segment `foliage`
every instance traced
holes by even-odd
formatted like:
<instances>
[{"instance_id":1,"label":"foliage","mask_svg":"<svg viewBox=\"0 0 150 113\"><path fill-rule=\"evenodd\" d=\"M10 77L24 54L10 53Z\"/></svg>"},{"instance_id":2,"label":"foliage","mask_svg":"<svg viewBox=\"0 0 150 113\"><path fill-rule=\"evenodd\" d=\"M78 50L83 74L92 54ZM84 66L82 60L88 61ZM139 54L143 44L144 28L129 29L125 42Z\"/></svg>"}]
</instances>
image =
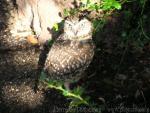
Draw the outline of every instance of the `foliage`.
<instances>
[{"instance_id":1,"label":"foliage","mask_svg":"<svg viewBox=\"0 0 150 113\"><path fill-rule=\"evenodd\" d=\"M47 78L45 73L43 72L42 72L40 77L40 81L44 83L45 85L46 83L47 88L50 88L55 89L61 92L61 94L67 98L67 99L71 100L69 106L68 111L67 109L67 113L74 112L75 112L73 108L79 107L79 106L83 105L87 106L93 111L96 113L99 113L100 110L96 109L95 104L90 102L90 98L87 96L86 95L83 99L82 95L84 94L84 89L82 87L78 87L72 90L69 90L63 87L63 82L52 80L51 80Z\"/></svg>"},{"instance_id":2,"label":"foliage","mask_svg":"<svg viewBox=\"0 0 150 113\"><path fill-rule=\"evenodd\" d=\"M62 93L66 98L71 99L70 106L69 106L70 108L76 106L78 106L82 104L88 105L87 98L84 99L80 96L83 94L84 90L82 87L78 87L76 88L72 91L66 90L68 89L63 88L63 83L61 82L56 81L48 79L45 74L46 73L42 72L40 77L40 81L41 81L48 86L46 87L49 88L53 88L62 92Z\"/></svg>"},{"instance_id":3,"label":"foliage","mask_svg":"<svg viewBox=\"0 0 150 113\"><path fill-rule=\"evenodd\" d=\"M124 9L121 11L123 11L125 15L124 18L125 18L124 25L124 31L122 31L121 38L123 45L127 43L128 41L132 41L135 47L136 46L138 48L143 47L146 42L150 41L150 36L145 32L144 27L147 22L146 20L148 20L146 15L144 14L143 14L147 0L81 0L81 1L80 5L76 8L70 9L64 9L64 17L65 17L79 13L87 12L94 13L95 10L97 14L97 16L93 19L91 19L92 22L94 27L93 34L94 35L102 29L103 27L107 22L107 17L111 15L112 15L113 11L117 10L121 10L123 5L126 4L131 5L135 4L138 5L140 11L139 14L134 14L130 9L128 10ZM136 24L136 28L130 25L133 18L136 18L136 21L132 23ZM59 27L56 23L54 26L55 31L58 31ZM98 12L103 12L101 13ZM137 15L139 16L136 16Z\"/></svg>"},{"instance_id":4,"label":"foliage","mask_svg":"<svg viewBox=\"0 0 150 113\"><path fill-rule=\"evenodd\" d=\"M57 31L59 30L59 28L58 24L55 23L53 26L54 30Z\"/></svg>"},{"instance_id":5,"label":"foliage","mask_svg":"<svg viewBox=\"0 0 150 113\"><path fill-rule=\"evenodd\" d=\"M86 12L86 13L88 12L93 13L95 11L98 13L99 11L104 13L105 11L105 14L98 14L98 17L95 18L96 19L92 19L93 24L94 28L93 34L94 32L94 34L100 30L104 25L106 21L106 17L111 14L112 11L116 9L119 10L121 9L121 2L126 1L126 0L121 1L113 0L96 0L98 1L92 0L81 0L81 2L79 6L77 7L79 8L68 9L64 9L64 17L71 16L69 15L74 15L78 13ZM99 16L101 16L103 17L99 17Z\"/></svg>"},{"instance_id":6,"label":"foliage","mask_svg":"<svg viewBox=\"0 0 150 113\"><path fill-rule=\"evenodd\" d=\"M101 0L98 2L97 0L97 2L93 0L81 0L80 6L78 8L74 9L65 9L64 11L64 15L67 16L74 14L77 12L80 12L85 10L92 11L105 10L109 11L107 10L117 9L119 9L117 10L121 9L121 3L119 1L113 0Z\"/></svg>"},{"instance_id":7,"label":"foliage","mask_svg":"<svg viewBox=\"0 0 150 113\"><path fill-rule=\"evenodd\" d=\"M132 45L138 49L142 49L144 45L150 41L150 36L148 36L148 35L144 28L146 27L146 23L149 23L148 20L147 14L144 14L145 6L145 5L147 1L148 0L140 0L136 2L137 8L138 6L137 14L134 14L137 12L133 12L133 11L129 9L130 10L126 10L122 11L124 12L124 17L125 19L123 27L124 27L124 31L122 31L121 38L121 39L125 44L132 43ZM135 4L135 2L131 2L133 3L129 3L131 4Z\"/></svg>"},{"instance_id":8,"label":"foliage","mask_svg":"<svg viewBox=\"0 0 150 113\"><path fill-rule=\"evenodd\" d=\"M113 8L118 9L118 10L121 9L121 5L118 1L114 0L104 0L103 6L102 9L105 10L109 10Z\"/></svg>"}]
</instances>

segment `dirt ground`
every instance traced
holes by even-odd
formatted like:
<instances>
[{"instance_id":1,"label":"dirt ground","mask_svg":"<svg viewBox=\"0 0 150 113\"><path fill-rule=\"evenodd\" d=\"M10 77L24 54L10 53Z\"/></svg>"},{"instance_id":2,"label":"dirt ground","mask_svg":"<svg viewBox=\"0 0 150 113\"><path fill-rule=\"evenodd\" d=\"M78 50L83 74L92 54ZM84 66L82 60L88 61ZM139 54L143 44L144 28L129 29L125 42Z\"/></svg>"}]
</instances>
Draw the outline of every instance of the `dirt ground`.
<instances>
[{"instance_id":1,"label":"dirt ground","mask_svg":"<svg viewBox=\"0 0 150 113\"><path fill-rule=\"evenodd\" d=\"M104 27L102 31L98 33L94 39L96 44L95 56L93 61L87 71L87 76L81 80L82 84L86 91L85 94L91 97L91 101L95 102L97 106L103 110L103 112L111 113L116 112L121 112L122 109L125 113L128 110L135 110L132 112L150 112L150 96L149 98L150 92L150 43L146 43L142 49L138 50L131 46L120 47L120 35L122 30L124 29L123 24L124 20L123 13L120 12L115 14L115 16L110 17L109 21ZM17 37L15 38L10 35L7 23L9 16L9 9L8 4L5 0L1 0L0 3L1 7L0 8L0 113L62 113L62 111L57 111L57 108L68 108L69 100L62 96L59 91L53 90L41 90L36 93L34 91L34 81L37 75L37 68L39 59L41 52L38 46L34 46L27 43L26 39L23 37L18 39ZM150 27L147 27L147 31L149 31Z\"/></svg>"},{"instance_id":2,"label":"dirt ground","mask_svg":"<svg viewBox=\"0 0 150 113\"><path fill-rule=\"evenodd\" d=\"M65 108L68 106L67 101L60 93L54 90L40 91L39 90L36 94L34 91L35 77L36 79L37 73L37 69L40 53L41 53L39 47L35 46L29 44L24 37L12 37L9 31L8 24L8 20L10 15L9 12L11 9L12 4L10 4L4 0L1 0L0 3L1 7L0 8L0 57L0 113L33 113L45 113L49 112L50 113L55 112L56 107L60 107Z\"/></svg>"}]
</instances>

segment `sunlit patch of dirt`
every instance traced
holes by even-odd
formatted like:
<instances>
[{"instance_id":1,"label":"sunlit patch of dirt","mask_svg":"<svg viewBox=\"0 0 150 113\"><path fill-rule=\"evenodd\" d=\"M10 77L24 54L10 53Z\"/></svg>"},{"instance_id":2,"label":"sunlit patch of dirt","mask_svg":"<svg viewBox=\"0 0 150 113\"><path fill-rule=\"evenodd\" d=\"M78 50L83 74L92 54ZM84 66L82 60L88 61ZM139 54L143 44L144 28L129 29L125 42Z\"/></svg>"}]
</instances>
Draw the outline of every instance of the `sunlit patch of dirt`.
<instances>
[{"instance_id":1,"label":"sunlit patch of dirt","mask_svg":"<svg viewBox=\"0 0 150 113\"><path fill-rule=\"evenodd\" d=\"M10 83L5 83L5 84L2 89L4 102L10 107L11 105L11 107L16 106L21 106L25 108L34 108L42 104L42 103L44 99L43 92L41 91L37 91L39 92L35 93L31 85L30 86L27 82L23 82L15 84L12 82L8 82Z\"/></svg>"}]
</instances>

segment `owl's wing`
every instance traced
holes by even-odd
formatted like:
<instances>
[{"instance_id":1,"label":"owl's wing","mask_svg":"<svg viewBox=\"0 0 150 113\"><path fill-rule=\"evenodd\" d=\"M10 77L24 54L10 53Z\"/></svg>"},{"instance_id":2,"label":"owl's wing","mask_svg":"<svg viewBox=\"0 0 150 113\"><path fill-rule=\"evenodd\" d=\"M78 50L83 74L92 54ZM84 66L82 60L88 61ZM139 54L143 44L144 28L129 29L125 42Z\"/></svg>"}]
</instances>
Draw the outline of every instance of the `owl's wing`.
<instances>
[{"instance_id":1,"label":"owl's wing","mask_svg":"<svg viewBox=\"0 0 150 113\"><path fill-rule=\"evenodd\" d=\"M93 56L93 55L92 51L90 55L89 47L85 48L79 48L75 47L75 45L72 46L71 47L69 42L64 42L66 43L60 43L62 44L56 43L54 44L51 49L48 55L45 65L45 69L48 70L49 74L57 74L62 75L67 74L74 73L78 71L81 71L83 68L83 70L87 67L91 60Z\"/></svg>"}]
</instances>

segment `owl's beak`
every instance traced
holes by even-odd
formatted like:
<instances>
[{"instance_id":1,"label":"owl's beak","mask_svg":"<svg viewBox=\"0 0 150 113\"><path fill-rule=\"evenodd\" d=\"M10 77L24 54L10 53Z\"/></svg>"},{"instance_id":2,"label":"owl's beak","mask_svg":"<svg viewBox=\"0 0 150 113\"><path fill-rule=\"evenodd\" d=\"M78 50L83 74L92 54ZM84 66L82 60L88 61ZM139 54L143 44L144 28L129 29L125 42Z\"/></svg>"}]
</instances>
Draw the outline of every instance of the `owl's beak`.
<instances>
[{"instance_id":1,"label":"owl's beak","mask_svg":"<svg viewBox=\"0 0 150 113\"><path fill-rule=\"evenodd\" d=\"M74 31L74 35L77 35L78 31Z\"/></svg>"}]
</instances>

